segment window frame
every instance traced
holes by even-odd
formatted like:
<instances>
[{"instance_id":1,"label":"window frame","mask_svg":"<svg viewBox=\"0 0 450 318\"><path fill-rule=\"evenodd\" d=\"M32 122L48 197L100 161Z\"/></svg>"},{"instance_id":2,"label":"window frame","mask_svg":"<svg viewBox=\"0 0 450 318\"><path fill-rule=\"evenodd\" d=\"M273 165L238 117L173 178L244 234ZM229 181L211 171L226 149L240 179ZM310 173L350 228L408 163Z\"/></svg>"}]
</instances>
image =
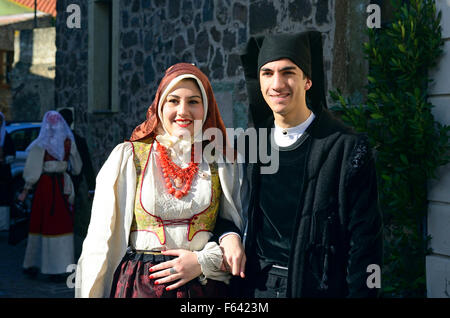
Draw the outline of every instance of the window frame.
<instances>
[{"instance_id":1,"label":"window frame","mask_svg":"<svg viewBox=\"0 0 450 318\"><path fill-rule=\"evenodd\" d=\"M88 41L88 112L96 114L114 113L119 111L119 94L118 89L119 75L118 71L119 67L119 18L120 0L90 0L88 4L88 32L89 36ZM105 29L107 29L108 35L106 45L101 45L105 43ZM105 63L105 55L109 56Z\"/></svg>"}]
</instances>

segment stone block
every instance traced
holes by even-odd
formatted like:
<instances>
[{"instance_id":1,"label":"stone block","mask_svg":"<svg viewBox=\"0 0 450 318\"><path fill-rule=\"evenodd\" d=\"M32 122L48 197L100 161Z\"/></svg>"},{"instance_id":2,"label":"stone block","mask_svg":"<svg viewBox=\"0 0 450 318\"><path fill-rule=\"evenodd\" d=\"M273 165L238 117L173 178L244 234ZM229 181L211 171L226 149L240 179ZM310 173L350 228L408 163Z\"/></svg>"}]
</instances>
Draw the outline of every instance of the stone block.
<instances>
[{"instance_id":1,"label":"stone block","mask_svg":"<svg viewBox=\"0 0 450 318\"><path fill-rule=\"evenodd\" d=\"M439 167L436 172L437 179L430 179L428 182L428 200L434 201L445 202L450 202L450 164Z\"/></svg>"},{"instance_id":2,"label":"stone block","mask_svg":"<svg viewBox=\"0 0 450 318\"><path fill-rule=\"evenodd\" d=\"M441 124L450 125L450 96L435 96L429 98L429 102L433 104L435 106L432 110L435 120L439 121Z\"/></svg>"},{"instance_id":3,"label":"stone block","mask_svg":"<svg viewBox=\"0 0 450 318\"><path fill-rule=\"evenodd\" d=\"M300 0L289 3L288 9L290 20L301 22L304 19L309 18L312 13L312 5L310 1L306 0ZM320 13L319 15L319 21L320 19Z\"/></svg>"},{"instance_id":4,"label":"stone block","mask_svg":"<svg viewBox=\"0 0 450 318\"><path fill-rule=\"evenodd\" d=\"M198 34L197 39L195 45L195 54L197 58L197 60L201 63L206 62L208 58L210 46L208 35L207 31L203 31Z\"/></svg>"},{"instance_id":5,"label":"stone block","mask_svg":"<svg viewBox=\"0 0 450 318\"><path fill-rule=\"evenodd\" d=\"M271 29L275 27L277 23L277 12L272 2L266 1L261 1L250 4L249 18L250 34L257 34L267 30L267 29ZM260 17L264 17L263 19Z\"/></svg>"},{"instance_id":6,"label":"stone block","mask_svg":"<svg viewBox=\"0 0 450 318\"><path fill-rule=\"evenodd\" d=\"M430 71L430 76L435 80L430 86L430 95L445 94L450 94L449 76L450 72L450 40L446 40L444 44L443 49L443 54L436 68Z\"/></svg>"},{"instance_id":7,"label":"stone block","mask_svg":"<svg viewBox=\"0 0 450 318\"><path fill-rule=\"evenodd\" d=\"M441 11L442 17L441 16L442 36L444 38L450 38L450 1L448 0L436 0L436 9L437 11Z\"/></svg>"},{"instance_id":8,"label":"stone block","mask_svg":"<svg viewBox=\"0 0 450 318\"><path fill-rule=\"evenodd\" d=\"M202 12L203 12L203 20L204 22L213 20L214 8L214 1L212 0L205 0L205 1Z\"/></svg>"},{"instance_id":9,"label":"stone block","mask_svg":"<svg viewBox=\"0 0 450 318\"><path fill-rule=\"evenodd\" d=\"M317 4L316 5L316 12L315 16L316 22L318 25L322 25L328 23L328 16L329 10L328 5L329 7L329 2L326 0L318 0Z\"/></svg>"},{"instance_id":10,"label":"stone block","mask_svg":"<svg viewBox=\"0 0 450 318\"><path fill-rule=\"evenodd\" d=\"M234 3L233 6L233 19L241 22L244 24L245 24L248 18L247 17L247 13L248 11L246 6L240 3Z\"/></svg>"},{"instance_id":11,"label":"stone block","mask_svg":"<svg viewBox=\"0 0 450 318\"><path fill-rule=\"evenodd\" d=\"M124 48L128 48L133 46L137 44L138 42L138 37L136 32L134 31L131 31L124 33L122 39L122 45Z\"/></svg>"},{"instance_id":12,"label":"stone block","mask_svg":"<svg viewBox=\"0 0 450 318\"><path fill-rule=\"evenodd\" d=\"M450 298L450 257L446 257L435 255L431 255L426 257L426 272L427 298Z\"/></svg>"},{"instance_id":13,"label":"stone block","mask_svg":"<svg viewBox=\"0 0 450 318\"><path fill-rule=\"evenodd\" d=\"M446 202L450 202L450 164L443 166L438 168L436 175L439 179L430 179L428 183L428 199L433 201ZM441 124L450 125L450 96L436 96L430 98L429 101L435 106L432 110L435 120L439 121Z\"/></svg>"},{"instance_id":14,"label":"stone block","mask_svg":"<svg viewBox=\"0 0 450 318\"><path fill-rule=\"evenodd\" d=\"M433 249L433 253L448 256L450 257L450 237L449 233L450 223L450 203L430 202L428 210L428 233L431 237L430 247Z\"/></svg>"},{"instance_id":15,"label":"stone block","mask_svg":"<svg viewBox=\"0 0 450 318\"><path fill-rule=\"evenodd\" d=\"M229 128L234 127L233 118L233 89L230 85L222 84L213 84L213 89L216 100L223 120L226 127Z\"/></svg>"}]
</instances>

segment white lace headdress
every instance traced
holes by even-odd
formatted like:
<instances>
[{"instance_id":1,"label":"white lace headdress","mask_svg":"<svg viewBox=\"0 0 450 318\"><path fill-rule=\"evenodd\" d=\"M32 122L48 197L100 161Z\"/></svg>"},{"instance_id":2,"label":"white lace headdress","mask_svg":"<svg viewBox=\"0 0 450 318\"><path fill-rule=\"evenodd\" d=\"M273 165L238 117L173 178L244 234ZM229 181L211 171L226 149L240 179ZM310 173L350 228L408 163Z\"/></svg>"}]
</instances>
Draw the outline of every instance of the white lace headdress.
<instances>
[{"instance_id":1,"label":"white lace headdress","mask_svg":"<svg viewBox=\"0 0 450 318\"><path fill-rule=\"evenodd\" d=\"M41 126L39 136L28 146L26 150L29 151L33 146L38 146L44 149L52 156L61 161L64 159L64 141L68 138L74 143L74 138L73 134L71 130L63 118L58 112L54 111L48 111L44 116Z\"/></svg>"}]
</instances>

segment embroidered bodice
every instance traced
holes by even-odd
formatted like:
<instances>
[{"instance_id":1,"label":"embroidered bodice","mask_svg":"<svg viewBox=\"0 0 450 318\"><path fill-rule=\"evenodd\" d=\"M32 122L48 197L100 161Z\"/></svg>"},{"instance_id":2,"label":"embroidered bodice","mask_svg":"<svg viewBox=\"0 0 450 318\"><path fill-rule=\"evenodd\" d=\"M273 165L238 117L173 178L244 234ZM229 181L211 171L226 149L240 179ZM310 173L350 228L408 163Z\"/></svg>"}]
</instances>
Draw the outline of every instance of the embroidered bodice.
<instances>
[{"instance_id":1,"label":"embroidered bodice","mask_svg":"<svg viewBox=\"0 0 450 318\"><path fill-rule=\"evenodd\" d=\"M219 177L215 165L209 165L205 162L200 163L198 174L193 180L190 191L185 197L178 199L168 193L163 176L159 158L159 154L156 150L156 143L151 139L132 142L134 161L136 172L136 193L134 205L134 213L130 235L130 245L134 248L140 250L155 250L181 248L192 250L199 250L208 240L214 227L218 211L221 192Z\"/></svg>"}]
</instances>

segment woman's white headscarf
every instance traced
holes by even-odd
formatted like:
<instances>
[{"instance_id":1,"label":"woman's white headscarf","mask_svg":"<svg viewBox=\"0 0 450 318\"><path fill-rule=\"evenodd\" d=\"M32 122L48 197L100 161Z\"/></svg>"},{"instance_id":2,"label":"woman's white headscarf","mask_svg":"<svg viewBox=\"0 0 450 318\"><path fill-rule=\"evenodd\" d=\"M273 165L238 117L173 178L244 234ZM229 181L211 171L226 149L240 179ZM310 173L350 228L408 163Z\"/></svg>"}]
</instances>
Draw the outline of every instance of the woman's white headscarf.
<instances>
[{"instance_id":1,"label":"woman's white headscarf","mask_svg":"<svg viewBox=\"0 0 450 318\"><path fill-rule=\"evenodd\" d=\"M199 78L192 74L182 74L173 79L167 86L161 95L157 109L157 113L165 133L164 135L157 135L156 138L161 144L168 148L171 148L177 155L181 155L185 161L190 162L190 151L193 142L201 141L202 129L201 129L206 120L208 109L208 98L204 86ZM162 108L167 96L174 87L180 82L186 79L194 79L198 85L200 89L204 111L204 115L202 121L202 125L199 127L193 126L198 129L194 132L194 136L192 140L185 140L178 137L170 135L164 123L162 112Z\"/></svg>"},{"instance_id":2,"label":"woman's white headscarf","mask_svg":"<svg viewBox=\"0 0 450 318\"><path fill-rule=\"evenodd\" d=\"M72 132L62 116L58 112L54 111L48 111L44 116L41 126L39 136L28 146L26 150L28 151L35 146L38 146L44 149L52 156L61 161L64 159L64 142L68 137L74 144L74 137Z\"/></svg>"}]
</instances>

